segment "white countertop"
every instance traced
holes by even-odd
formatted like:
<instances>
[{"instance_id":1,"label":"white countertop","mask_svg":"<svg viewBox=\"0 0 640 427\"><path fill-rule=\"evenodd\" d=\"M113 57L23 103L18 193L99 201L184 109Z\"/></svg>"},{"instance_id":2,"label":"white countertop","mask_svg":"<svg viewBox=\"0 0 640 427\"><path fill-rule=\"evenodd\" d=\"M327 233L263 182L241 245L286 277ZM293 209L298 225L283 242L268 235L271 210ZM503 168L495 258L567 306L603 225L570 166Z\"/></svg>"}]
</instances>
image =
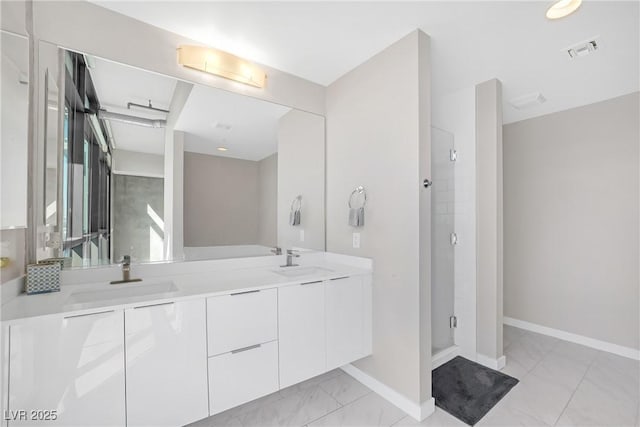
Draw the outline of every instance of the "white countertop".
<instances>
[{"instance_id":1,"label":"white countertop","mask_svg":"<svg viewBox=\"0 0 640 427\"><path fill-rule=\"evenodd\" d=\"M173 274L151 277L137 276L134 268L131 278L142 277L142 282L112 285L107 281L84 284L75 284L63 285L60 292L34 295L21 294L2 306L2 322L6 325L44 316L73 316L102 311L125 309L145 305L196 298L225 295L232 293L281 287L294 284L338 278L348 276L371 274L372 270L361 265L324 260L296 267L288 267L288 269L318 267L323 270L295 277L287 277L274 272L281 269L277 265L237 268L212 269L211 271L184 274ZM168 284L172 284L177 288L175 291L145 295L135 295L135 287ZM123 295L126 291L114 298L104 296L113 289L132 289L134 295ZM74 302L80 292L85 302ZM90 292L96 292L96 299L92 300Z\"/></svg>"}]
</instances>

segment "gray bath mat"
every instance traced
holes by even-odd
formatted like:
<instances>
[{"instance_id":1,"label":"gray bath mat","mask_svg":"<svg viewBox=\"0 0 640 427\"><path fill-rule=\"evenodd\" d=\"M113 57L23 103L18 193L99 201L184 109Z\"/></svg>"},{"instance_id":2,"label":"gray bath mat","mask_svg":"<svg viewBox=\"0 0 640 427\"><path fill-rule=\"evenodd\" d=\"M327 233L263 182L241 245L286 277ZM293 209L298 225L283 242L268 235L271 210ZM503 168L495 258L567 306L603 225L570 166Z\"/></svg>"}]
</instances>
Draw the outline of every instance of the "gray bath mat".
<instances>
[{"instance_id":1,"label":"gray bath mat","mask_svg":"<svg viewBox=\"0 0 640 427\"><path fill-rule=\"evenodd\" d=\"M432 393L437 406L469 425L474 425L518 383L517 379L459 356L432 371Z\"/></svg>"}]
</instances>

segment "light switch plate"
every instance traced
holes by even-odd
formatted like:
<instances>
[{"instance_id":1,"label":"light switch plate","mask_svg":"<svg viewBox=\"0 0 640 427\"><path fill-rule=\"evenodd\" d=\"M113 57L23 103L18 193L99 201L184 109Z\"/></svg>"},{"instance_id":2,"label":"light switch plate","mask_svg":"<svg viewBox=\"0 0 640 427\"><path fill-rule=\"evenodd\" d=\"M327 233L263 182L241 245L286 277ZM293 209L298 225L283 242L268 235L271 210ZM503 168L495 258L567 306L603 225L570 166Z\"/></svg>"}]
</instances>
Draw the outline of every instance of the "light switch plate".
<instances>
[{"instance_id":1,"label":"light switch plate","mask_svg":"<svg viewBox=\"0 0 640 427\"><path fill-rule=\"evenodd\" d=\"M305 238L305 234L303 229L301 229L300 232L300 241L303 242L304 242Z\"/></svg>"},{"instance_id":2,"label":"light switch plate","mask_svg":"<svg viewBox=\"0 0 640 427\"><path fill-rule=\"evenodd\" d=\"M360 248L360 233L354 232L352 236L352 240L353 248Z\"/></svg>"}]
</instances>

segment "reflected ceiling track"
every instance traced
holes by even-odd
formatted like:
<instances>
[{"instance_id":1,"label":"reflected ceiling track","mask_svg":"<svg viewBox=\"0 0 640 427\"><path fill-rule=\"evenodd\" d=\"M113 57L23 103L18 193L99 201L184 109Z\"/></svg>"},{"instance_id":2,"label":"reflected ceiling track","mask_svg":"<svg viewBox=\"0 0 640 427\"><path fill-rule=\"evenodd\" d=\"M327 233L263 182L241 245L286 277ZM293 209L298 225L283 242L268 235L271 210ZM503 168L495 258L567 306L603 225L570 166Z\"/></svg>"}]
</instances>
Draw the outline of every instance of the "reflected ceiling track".
<instances>
[{"instance_id":1,"label":"reflected ceiling track","mask_svg":"<svg viewBox=\"0 0 640 427\"><path fill-rule=\"evenodd\" d=\"M182 45L177 48L178 63L182 66L211 74L245 84L259 88L264 88L267 76L264 71L260 68L244 59L223 51L211 48L193 45Z\"/></svg>"},{"instance_id":2,"label":"reflected ceiling track","mask_svg":"<svg viewBox=\"0 0 640 427\"><path fill-rule=\"evenodd\" d=\"M168 114L169 110L153 107L151 100L149 100L147 105L146 105L130 102L127 103L127 108L131 110L131 107L135 107L163 113Z\"/></svg>"},{"instance_id":3,"label":"reflected ceiling track","mask_svg":"<svg viewBox=\"0 0 640 427\"><path fill-rule=\"evenodd\" d=\"M162 128L166 127L166 120L162 119L151 119L128 115L119 113L111 112L102 109L98 111L98 118L101 120L115 121L130 124L146 127L155 128Z\"/></svg>"}]
</instances>

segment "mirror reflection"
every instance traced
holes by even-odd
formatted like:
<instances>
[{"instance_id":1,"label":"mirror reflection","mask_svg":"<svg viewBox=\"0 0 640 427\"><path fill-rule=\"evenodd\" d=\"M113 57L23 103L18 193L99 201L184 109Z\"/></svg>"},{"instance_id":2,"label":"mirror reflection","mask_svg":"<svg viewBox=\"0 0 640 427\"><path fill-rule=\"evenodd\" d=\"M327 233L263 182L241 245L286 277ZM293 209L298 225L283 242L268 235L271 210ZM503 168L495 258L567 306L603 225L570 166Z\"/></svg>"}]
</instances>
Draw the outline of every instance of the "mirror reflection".
<instances>
[{"instance_id":1,"label":"mirror reflection","mask_svg":"<svg viewBox=\"0 0 640 427\"><path fill-rule=\"evenodd\" d=\"M27 208L26 204L27 184L27 174L24 166L27 162L28 106L29 87L28 74L28 40L24 37L2 31L0 35L0 45L1 68L0 73L2 93L0 140L1 161L0 170L0 198L0 229L24 228L27 224Z\"/></svg>"},{"instance_id":2,"label":"mirror reflection","mask_svg":"<svg viewBox=\"0 0 640 427\"><path fill-rule=\"evenodd\" d=\"M64 51L64 81L59 182L61 198L57 203L51 177L57 174L56 156L47 154L45 197L46 213L55 216L56 206L61 209L60 254L70 266L92 266L118 262L128 254L134 262L152 262L168 260L187 260L272 255L274 247L324 249L324 117L234 93L182 81L77 52ZM47 126L47 153L55 153L49 142L57 128ZM291 221L293 200L296 204L298 221ZM49 94L57 93L58 87L51 84ZM57 104L48 101L52 112Z\"/></svg>"}]
</instances>

